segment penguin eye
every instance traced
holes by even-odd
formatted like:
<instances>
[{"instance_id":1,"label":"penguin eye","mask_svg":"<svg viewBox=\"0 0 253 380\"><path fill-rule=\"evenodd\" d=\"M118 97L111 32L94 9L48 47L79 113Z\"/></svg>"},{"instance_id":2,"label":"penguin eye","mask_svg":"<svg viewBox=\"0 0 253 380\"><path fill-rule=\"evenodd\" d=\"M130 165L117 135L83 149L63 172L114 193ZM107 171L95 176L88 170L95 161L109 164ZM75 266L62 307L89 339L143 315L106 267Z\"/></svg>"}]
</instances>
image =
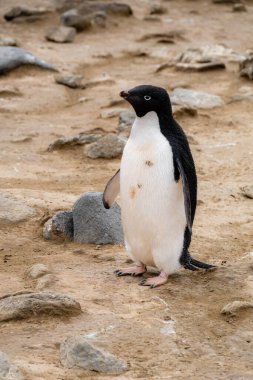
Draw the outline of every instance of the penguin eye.
<instances>
[{"instance_id":1,"label":"penguin eye","mask_svg":"<svg viewBox=\"0 0 253 380\"><path fill-rule=\"evenodd\" d=\"M151 96L145 95L144 98L147 102L148 101L151 99Z\"/></svg>"}]
</instances>

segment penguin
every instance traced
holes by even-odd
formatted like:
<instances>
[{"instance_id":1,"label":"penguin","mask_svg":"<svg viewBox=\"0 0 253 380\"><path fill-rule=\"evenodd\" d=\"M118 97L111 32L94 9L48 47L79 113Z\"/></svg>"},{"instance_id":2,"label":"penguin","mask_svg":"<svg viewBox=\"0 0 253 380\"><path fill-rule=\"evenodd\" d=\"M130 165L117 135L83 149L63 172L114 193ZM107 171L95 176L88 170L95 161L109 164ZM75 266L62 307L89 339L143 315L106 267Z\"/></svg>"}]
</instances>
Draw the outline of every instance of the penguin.
<instances>
[{"instance_id":1,"label":"penguin","mask_svg":"<svg viewBox=\"0 0 253 380\"><path fill-rule=\"evenodd\" d=\"M122 223L126 250L134 262L133 266L116 270L115 275L120 276L130 275L137 276L144 274L149 266L158 268L160 275L143 279L139 284L153 288L165 284L168 280L168 276L182 267L192 270L213 268L215 266L198 261L190 256L189 249L192 236L192 228L196 209L197 191L197 177L194 162L186 135L181 127L174 119L169 95L165 89L151 85L140 85L128 91L121 91L120 96L128 102L134 109L136 117L131 129L130 136L125 146L121 161L120 168L107 184L103 194L103 203L105 208L110 208L120 192Z\"/></svg>"}]
</instances>

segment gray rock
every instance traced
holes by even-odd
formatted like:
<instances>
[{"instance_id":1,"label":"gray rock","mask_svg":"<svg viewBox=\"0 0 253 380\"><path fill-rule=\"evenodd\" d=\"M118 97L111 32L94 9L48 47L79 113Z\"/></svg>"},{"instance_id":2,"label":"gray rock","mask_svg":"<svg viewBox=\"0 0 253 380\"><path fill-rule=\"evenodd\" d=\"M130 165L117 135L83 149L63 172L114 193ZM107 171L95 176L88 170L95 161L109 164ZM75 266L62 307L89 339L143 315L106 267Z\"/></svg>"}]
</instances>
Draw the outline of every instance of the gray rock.
<instances>
[{"instance_id":1,"label":"gray rock","mask_svg":"<svg viewBox=\"0 0 253 380\"><path fill-rule=\"evenodd\" d=\"M46 240L51 240L54 238L58 238L67 239L65 238L72 240L74 232L73 231L73 215L71 211L59 211L50 219L45 223L43 230L43 235Z\"/></svg>"},{"instance_id":2,"label":"gray rock","mask_svg":"<svg viewBox=\"0 0 253 380\"><path fill-rule=\"evenodd\" d=\"M28 21L30 17L33 17L33 21L35 19L34 16L36 16L36 19L50 12L50 10L45 8L39 7L41 8L32 8L21 6L16 6L14 7L4 15L4 17L6 21L11 21L18 18L23 17L25 17Z\"/></svg>"},{"instance_id":3,"label":"gray rock","mask_svg":"<svg viewBox=\"0 0 253 380\"><path fill-rule=\"evenodd\" d=\"M0 192L0 225L3 226L18 223L24 221L36 215L36 211L32 208L27 205L24 201L14 197L10 194L4 192Z\"/></svg>"},{"instance_id":4,"label":"gray rock","mask_svg":"<svg viewBox=\"0 0 253 380\"><path fill-rule=\"evenodd\" d=\"M93 20L95 24L96 25L100 27L105 28L106 26L106 21L107 17L105 12L101 11L99 11L94 13Z\"/></svg>"},{"instance_id":5,"label":"gray rock","mask_svg":"<svg viewBox=\"0 0 253 380\"><path fill-rule=\"evenodd\" d=\"M4 74L6 72L16 68L22 65L26 65L26 64L39 66L40 67L44 69L52 70L56 71L55 67L40 59L35 56L27 51L21 48L10 46L0 46L0 74Z\"/></svg>"},{"instance_id":6,"label":"gray rock","mask_svg":"<svg viewBox=\"0 0 253 380\"><path fill-rule=\"evenodd\" d=\"M171 101L173 105L180 105L192 107L197 108L211 108L223 106L224 104L221 98L218 96L211 94L203 92L196 91L188 89L180 88L176 88L173 92L171 96Z\"/></svg>"},{"instance_id":7,"label":"gray rock","mask_svg":"<svg viewBox=\"0 0 253 380\"><path fill-rule=\"evenodd\" d=\"M83 132L79 134L71 137L65 137L57 139L56 141L49 145L48 150L49 151L51 151L63 148L67 146L83 145L86 144L95 142L103 136L99 134L94 134Z\"/></svg>"},{"instance_id":8,"label":"gray rock","mask_svg":"<svg viewBox=\"0 0 253 380\"><path fill-rule=\"evenodd\" d=\"M76 34L76 29L72 27L66 26L54 26L49 28L48 28L45 35L45 38L50 41L58 43L62 43L73 42L74 39Z\"/></svg>"},{"instance_id":9,"label":"gray rock","mask_svg":"<svg viewBox=\"0 0 253 380\"><path fill-rule=\"evenodd\" d=\"M180 54L176 59L176 64L198 64L213 63L213 64L217 63L221 64L225 60L239 62L246 57L244 55L236 52L231 49L219 44L214 45L205 45L198 47L189 48Z\"/></svg>"},{"instance_id":10,"label":"gray rock","mask_svg":"<svg viewBox=\"0 0 253 380\"><path fill-rule=\"evenodd\" d=\"M60 18L61 24L65 25L66 26L75 28L76 30L80 32L84 30L86 30L90 28L92 24L91 21L92 19L90 15L80 15L77 9L70 9L62 14Z\"/></svg>"},{"instance_id":11,"label":"gray rock","mask_svg":"<svg viewBox=\"0 0 253 380\"><path fill-rule=\"evenodd\" d=\"M130 16L134 13L133 12L131 8L128 4L123 3L111 2L98 2L88 1L84 3L86 4L81 5L78 9L79 13L84 15L89 13L100 12L104 12L108 14L119 16Z\"/></svg>"},{"instance_id":12,"label":"gray rock","mask_svg":"<svg viewBox=\"0 0 253 380\"><path fill-rule=\"evenodd\" d=\"M74 236L74 241L83 243L102 244L118 244L123 243L124 239L121 223L121 212L120 208L116 203L108 210L104 208L102 201L103 193L94 193L90 192L82 195L73 206Z\"/></svg>"},{"instance_id":13,"label":"gray rock","mask_svg":"<svg viewBox=\"0 0 253 380\"><path fill-rule=\"evenodd\" d=\"M103 137L96 142L92 143L85 147L85 152L88 157L93 159L98 158L113 158L118 157L122 154L126 141L124 138L111 133Z\"/></svg>"},{"instance_id":14,"label":"gray rock","mask_svg":"<svg viewBox=\"0 0 253 380\"><path fill-rule=\"evenodd\" d=\"M14 38L10 37L6 37L2 36L1 38L0 36L0 46L19 46L19 45L18 41Z\"/></svg>"},{"instance_id":15,"label":"gray rock","mask_svg":"<svg viewBox=\"0 0 253 380\"><path fill-rule=\"evenodd\" d=\"M136 117L135 113L131 111L127 110L125 110L121 112L119 116L119 123L117 129L120 134L128 138L130 134L133 123Z\"/></svg>"},{"instance_id":16,"label":"gray rock","mask_svg":"<svg viewBox=\"0 0 253 380\"><path fill-rule=\"evenodd\" d=\"M39 292L35 293L31 292L21 292L11 295L7 295L0 298L0 321L7 321L17 319L22 319L27 318L32 316L36 316L44 314L61 316L64 315L76 315L82 313L81 308L79 303L73 299L65 295L57 293L50 292Z\"/></svg>"},{"instance_id":17,"label":"gray rock","mask_svg":"<svg viewBox=\"0 0 253 380\"><path fill-rule=\"evenodd\" d=\"M30 268L28 269L26 273L27 275L28 276L34 279L36 279L48 273L49 271L46 265L38 263L39 264L35 264Z\"/></svg>"},{"instance_id":18,"label":"gray rock","mask_svg":"<svg viewBox=\"0 0 253 380\"><path fill-rule=\"evenodd\" d=\"M245 186L242 188L242 192L244 196L248 198L253 199L253 185L247 185L249 186Z\"/></svg>"},{"instance_id":19,"label":"gray rock","mask_svg":"<svg viewBox=\"0 0 253 380\"><path fill-rule=\"evenodd\" d=\"M93 371L107 373L121 373L128 369L127 363L121 359L87 342L84 336L79 336L66 339L60 346L60 360L63 366L69 368L80 368Z\"/></svg>"},{"instance_id":20,"label":"gray rock","mask_svg":"<svg viewBox=\"0 0 253 380\"><path fill-rule=\"evenodd\" d=\"M23 380L23 377L18 370L16 366L12 363L10 361L8 357L5 353L0 351L0 380Z\"/></svg>"},{"instance_id":21,"label":"gray rock","mask_svg":"<svg viewBox=\"0 0 253 380\"><path fill-rule=\"evenodd\" d=\"M242 77L246 77L250 79L251 80L253 80L253 57L251 57L244 60L240 63L239 72L240 70L240 76Z\"/></svg>"},{"instance_id":22,"label":"gray rock","mask_svg":"<svg viewBox=\"0 0 253 380\"><path fill-rule=\"evenodd\" d=\"M83 76L79 75L69 75L65 76L61 75L56 75L55 78L56 83L64 85L73 89L84 89L86 86L84 82L83 81Z\"/></svg>"}]
</instances>

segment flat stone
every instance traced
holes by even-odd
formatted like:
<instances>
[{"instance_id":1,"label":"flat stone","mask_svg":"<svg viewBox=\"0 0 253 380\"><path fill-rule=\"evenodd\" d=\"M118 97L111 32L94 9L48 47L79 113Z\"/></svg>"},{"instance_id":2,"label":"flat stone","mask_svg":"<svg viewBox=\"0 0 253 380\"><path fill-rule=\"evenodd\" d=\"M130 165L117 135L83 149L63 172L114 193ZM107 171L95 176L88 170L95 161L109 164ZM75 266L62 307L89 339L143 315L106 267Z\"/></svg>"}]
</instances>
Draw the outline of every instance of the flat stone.
<instances>
[{"instance_id":1,"label":"flat stone","mask_svg":"<svg viewBox=\"0 0 253 380\"><path fill-rule=\"evenodd\" d=\"M52 11L51 10L42 7L36 8L32 8L25 6L16 6L12 8L11 9L11 10L7 12L4 16L5 20L7 21L11 21L18 18L23 17L30 17L37 16L37 18L40 16L42 16Z\"/></svg>"},{"instance_id":2,"label":"flat stone","mask_svg":"<svg viewBox=\"0 0 253 380\"><path fill-rule=\"evenodd\" d=\"M237 3L233 5L233 12L247 12L247 9L245 5L241 3Z\"/></svg>"},{"instance_id":3,"label":"flat stone","mask_svg":"<svg viewBox=\"0 0 253 380\"><path fill-rule=\"evenodd\" d=\"M187 49L180 54L176 59L176 64L198 64L223 63L223 59L224 60L235 62L239 62L246 57L245 55L234 51L230 48L228 48L220 44L208 45L203 45L199 47L192 47Z\"/></svg>"},{"instance_id":4,"label":"flat stone","mask_svg":"<svg viewBox=\"0 0 253 380\"><path fill-rule=\"evenodd\" d=\"M9 358L5 353L0 351L0 380L22 380L24 379L17 368L14 364L10 362Z\"/></svg>"},{"instance_id":5,"label":"flat stone","mask_svg":"<svg viewBox=\"0 0 253 380\"><path fill-rule=\"evenodd\" d=\"M27 318L33 316L38 316L44 314L61 316L66 315L76 315L82 313L81 308L79 303L73 299L65 295L57 293L50 292L39 292L35 293L31 292L24 292L26 291L4 296L0 298L0 321L6 321L18 319L22 319Z\"/></svg>"},{"instance_id":6,"label":"flat stone","mask_svg":"<svg viewBox=\"0 0 253 380\"><path fill-rule=\"evenodd\" d=\"M253 308L253 301L234 301L230 303L229 303L222 308L221 313L222 314L233 316L237 315L237 313L244 309L246 309Z\"/></svg>"},{"instance_id":7,"label":"flat stone","mask_svg":"<svg viewBox=\"0 0 253 380\"><path fill-rule=\"evenodd\" d=\"M79 75L56 75L55 78L56 83L61 84L74 89L83 89L87 87L83 81L83 76Z\"/></svg>"},{"instance_id":8,"label":"flat stone","mask_svg":"<svg viewBox=\"0 0 253 380\"><path fill-rule=\"evenodd\" d=\"M38 264L34 264L31 268L28 269L26 273L27 275L28 276L34 279L36 279L48 273L49 271L46 265L39 263Z\"/></svg>"},{"instance_id":9,"label":"flat stone","mask_svg":"<svg viewBox=\"0 0 253 380\"><path fill-rule=\"evenodd\" d=\"M82 336L72 337L67 339L61 344L60 349L60 359L61 363L64 367L71 368L76 368L93 371L105 373L122 373L128 369L127 363L121 359L104 350L101 349L87 342L84 336L80 335Z\"/></svg>"},{"instance_id":10,"label":"flat stone","mask_svg":"<svg viewBox=\"0 0 253 380\"><path fill-rule=\"evenodd\" d=\"M124 138L111 133L103 137L96 142L92 143L85 147L85 154L90 158L96 159L97 158L114 158L118 157L122 154L126 141Z\"/></svg>"},{"instance_id":11,"label":"flat stone","mask_svg":"<svg viewBox=\"0 0 253 380\"><path fill-rule=\"evenodd\" d=\"M248 198L253 199L253 185L247 185L249 186L245 186L242 188L242 192L244 196Z\"/></svg>"},{"instance_id":12,"label":"flat stone","mask_svg":"<svg viewBox=\"0 0 253 380\"><path fill-rule=\"evenodd\" d=\"M123 111L125 110L121 108L113 108L111 109L106 109L102 111L101 112L100 116L102 117L100 118L106 119L115 117L119 116L119 114Z\"/></svg>"},{"instance_id":13,"label":"flat stone","mask_svg":"<svg viewBox=\"0 0 253 380\"><path fill-rule=\"evenodd\" d=\"M240 75L241 77L245 77L251 80L253 80L253 57L251 57L244 60L240 63L239 72L240 70Z\"/></svg>"},{"instance_id":14,"label":"flat stone","mask_svg":"<svg viewBox=\"0 0 253 380\"><path fill-rule=\"evenodd\" d=\"M170 98L173 105L180 105L192 107L197 108L210 108L219 107L224 105L224 103L220 97L215 95L203 92L196 91L188 89L180 88L176 88L173 92Z\"/></svg>"},{"instance_id":15,"label":"flat stone","mask_svg":"<svg viewBox=\"0 0 253 380\"><path fill-rule=\"evenodd\" d=\"M19 46L19 45L18 41L15 38L11 37L4 36L0 37L0 46Z\"/></svg>"},{"instance_id":16,"label":"flat stone","mask_svg":"<svg viewBox=\"0 0 253 380\"><path fill-rule=\"evenodd\" d=\"M66 26L54 26L49 28L48 28L45 35L45 38L50 41L58 43L64 43L73 42L74 39L76 34L76 29L72 27Z\"/></svg>"},{"instance_id":17,"label":"flat stone","mask_svg":"<svg viewBox=\"0 0 253 380\"><path fill-rule=\"evenodd\" d=\"M36 215L36 211L32 208L27 205L23 200L16 198L10 194L4 192L0 192L0 226L5 226L25 221L35 216Z\"/></svg>"},{"instance_id":18,"label":"flat stone","mask_svg":"<svg viewBox=\"0 0 253 380\"><path fill-rule=\"evenodd\" d=\"M95 142L102 137L102 135L93 133L82 132L77 135L68 137L63 137L56 140L53 143L49 145L48 150L48 151L52 151L64 148L69 146L82 145L83 145Z\"/></svg>"},{"instance_id":19,"label":"flat stone","mask_svg":"<svg viewBox=\"0 0 253 380\"><path fill-rule=\"evenodd\" d=\"M186 71L206 71L220 69L225 69L226 67L224 63L223 62L215 61L208 61L210 62L196 63L177 63L175 66L177 70Z\"/></svg>"},{"instance_id":20,"label":"flat stone","mask_svg":"<svg viewBox=\"0 0 253 380\"><path fill-rule=\"evenodd\" d=\"M73 238L73 215L71 211L59 211L50 219L44 224L43 233L43 237L47 240L51 240L55 238L68 239L72 240Z\"/></svg>"},{"instance_id":21,"label":"flat stone","mask_svg":"<svg viewBox=\"0 0 253 380\"><path fill-rule=\"evenodd\" d=\"M21 48L16 47L12 46L0 46L0 74L4 74L8 71L12 70L20 66L25 65L35 65L40 67L44 69L57 71L54 66L38 58L31 53Z\"/></svg>"},{"instance_id":22,"label":"flat stone","mask_svg":"<svg viewBox=\"0 0 253 380\"><path fill-rule=\"evenodd\" d=\"M82 194L73 207L74 237L74 241L82 243L101 244L118 244L123 243L124 239L121 223L121 210L116 202L109 210L105 209L102 200L103 194L96 192L90 192Z\"/></svg>"},{"instance_id":23,"label":"flat stone","mask_svg":"<svg viewBox=\"0 0 253 380\"><path fill-rule=\"evenodd\" d=\"M114 16L130 16L134 13L133 12L131 8L128 4L123 3L111 2L97 2L89 1L91 2L86 2L78 8L79 13L84 15L90 13L101 11L101 12L105 12L106 14L110 14Z\"/></svg>"}]
</instances>

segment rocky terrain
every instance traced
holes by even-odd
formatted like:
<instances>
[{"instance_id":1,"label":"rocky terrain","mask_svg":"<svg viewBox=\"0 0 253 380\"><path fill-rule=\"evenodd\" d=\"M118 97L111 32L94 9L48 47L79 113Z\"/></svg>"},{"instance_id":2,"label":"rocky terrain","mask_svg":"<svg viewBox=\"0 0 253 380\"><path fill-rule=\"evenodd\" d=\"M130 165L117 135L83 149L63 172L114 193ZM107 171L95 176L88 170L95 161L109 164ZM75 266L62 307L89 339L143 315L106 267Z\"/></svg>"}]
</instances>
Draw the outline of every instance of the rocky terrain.
<instances>
[{"instance_id":1,"label":"rocky terrain","mask_svg":"<svg viewBox=\"0 0 253 380\"><path fill-rule=\"evenodd\" d=\"M253 55L252 32L253 1L243 3L222 0L176 1L126 0L119 3L73 0L7 0L0 0L0 294L0 379L54 380L59 379L210 379L253 380L253 276L252 221L253 185L252 165L253 145ZM199 178L198 204L190 253L196 258L219 266L215 271L195 272L182 270L171 276L167 284L153 290L138 286L139 278L117 278L112 272L129 261L123 245L117 243L122 240L121 229L108 240L93 235L90 228L84 238L81 233L87 212L80 213L81 195L88 192L102 192L106 183L119 167L120 158L133 118L130 108L118 95L121 90L126 90L138 84L152 84L165 87L171 96L175 117L188 135ZM63 226L54 219L58 211L69 222ZM101 230L108 234L107 226L102 225ZM118 244L106 244L111 238Z\"/></svg>"}]
</instances>

